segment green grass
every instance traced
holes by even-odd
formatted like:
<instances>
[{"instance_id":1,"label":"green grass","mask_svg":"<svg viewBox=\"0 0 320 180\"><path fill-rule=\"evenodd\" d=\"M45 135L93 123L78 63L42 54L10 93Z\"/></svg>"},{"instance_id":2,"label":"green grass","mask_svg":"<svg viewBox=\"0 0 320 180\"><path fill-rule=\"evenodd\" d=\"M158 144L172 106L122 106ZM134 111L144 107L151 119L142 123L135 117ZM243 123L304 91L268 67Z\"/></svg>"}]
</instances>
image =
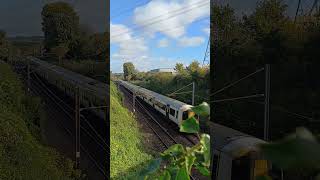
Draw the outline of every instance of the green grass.
<instances>
[{"instance_id":1,"label":"green grass","mask_svg":"<svg viewBox=\"0 0 320 180\"><path fill-rule=\"evenodd\" d=\"M110 158L111 162L110 173L112 179L135 179L142 166L153 157L145 151L142 146L142 134L140 134L136 120L132 114L128 110L122 106L121 100L122 98L113 82L111 82L110 97L110 127L111 131L110 136L111 154Z\"/></svg>"},{"instance_id":2,"label":"green grass","mask_svg":"<svg viewBox=\"0 0 320 180\"><path fill-rule=\"evenodd\" d=\"M0 62L0 179L20 179L24 180L57 179L73 179L75 172L73 169L73 163L72 161L61 156L57 151L42 144L41 141L40 128L39 123L42 117L41 110L40 99L32 97L28 97L24 92L22 88L22 84L16 75L7 64Z\"/></svg>"}]
</instances>

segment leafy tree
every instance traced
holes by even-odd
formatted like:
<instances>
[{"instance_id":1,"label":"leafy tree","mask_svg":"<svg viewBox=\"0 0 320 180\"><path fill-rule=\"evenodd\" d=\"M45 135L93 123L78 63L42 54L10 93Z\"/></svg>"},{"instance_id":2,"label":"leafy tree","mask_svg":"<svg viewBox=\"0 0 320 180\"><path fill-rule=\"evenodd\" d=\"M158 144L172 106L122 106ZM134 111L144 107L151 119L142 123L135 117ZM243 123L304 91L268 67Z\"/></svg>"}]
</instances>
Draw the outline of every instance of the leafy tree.
<instances>
[{"instance_id":1,"label":"leafy tree","mask_svg":"<svg viewBox=\"0 0 320 180\"><path fill-rule=\"evenodd\" d=\"M194 61L187 67L188 71L190 71L192 73L196 72L196 70L197 72L200 67L200 63L198 61Z\"/></svg>"},{"instance_id":2,"label":"leafy tree","mask_svg":"<svg viewBox=\"0 0 320 180\"><path fill-rule=\"evenodd\" d=\"M129 62L127 62L123 64L123 68L124 76L125 80L131 80L132 77L135 72L136 71L134 66L133 63Z\"/></svg>"},{"instance_id":3,"label":"leafy tree","mask_svg":"<svg viewBox=\"0 0 320 180\"><path fill-rule=\"evenodd\" d=\"M176 67L174 68L177 72L177 73L181 74L185 73L185 69L182 63L178 63L174 66Z\"/></svg>"},{"instance_id":4,"label":"leafy tree","mask_svg":"<svg viewBox=\"0 0 320 180\"><path fill-rule=\"evenodd\" d=\"M52 47L55 47L62 43L68 45L72 42L78 37L79 33L79 18L72 6L67 3L63 2L56 2L47 4L43 8L42 13L42 29L44 33L45 38L44 43L45 48L48 52Z\"/></svg>"},{"instance_id":5,"label":"leafy tree","mask_svg":"<svg viewBox=\"0 0 320 180\"><path fill-rule=\"evenodd\" d=\"M6 34L5 32L0 30L0 59L5 60L7 60L9 56L9 44L7 40L6 39Z\"/></svg>"}]
</instances>

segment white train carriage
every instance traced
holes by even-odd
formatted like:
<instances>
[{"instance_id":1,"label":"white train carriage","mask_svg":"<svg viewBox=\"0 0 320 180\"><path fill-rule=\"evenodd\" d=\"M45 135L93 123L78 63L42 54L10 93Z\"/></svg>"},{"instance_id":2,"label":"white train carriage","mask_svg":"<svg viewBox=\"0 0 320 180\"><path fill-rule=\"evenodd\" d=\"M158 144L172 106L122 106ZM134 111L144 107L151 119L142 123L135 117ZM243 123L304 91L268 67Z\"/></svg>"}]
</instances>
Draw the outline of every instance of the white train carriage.
<instances>
[{"instance_id":1,"label":"white train carriage","mask_svg":"<svg viewBox=\"0 0 320 180\"><path fill-rule=\"evenodd\" d=\"M67 94L69 96L73 98L75 93L75 87L79 87L79 93L81 105L85 107L100 106L105 106L107 102L108 85L106 84L71 71L65 69L61 67L54 65L33 57L28 57L28 59L32 68L38 75L44 79L49 83L55 86L60 90ZM97 115L101 118L106 118L104 107L100 109L92 109L91 111Z\"/></svg>"},{"instance_id":2,"label":"white train carriage","mask_svg":"<svg viewBox=\"0 0 320 180\"><path fill-rule=\"evenodd\" d=\"M212 178L216 180L236 180L240 179L251 180L255 180L257 176L269 174L271 166L268 162L262 155L258 148L259 144L267 143L262 140L243 133L239 131L214 123L210 124L210 133L212 138L211 142L212 173Z\"/></svg>"},{"instance_id":3,"label":"white train carriage","mask_svg":"<svg viewBox=\"0 0 320 180\"><path fill-rule=\"evenodd\" d=\"M192 106L182 102L165 96L155 92L149 90L121 80L117 82L126 88L156 109L159 112L175 123L176 123L179 127L183 120L189 119L188 118L190 114L191 116L191 108Z\"/></svg>"}]
</instances>

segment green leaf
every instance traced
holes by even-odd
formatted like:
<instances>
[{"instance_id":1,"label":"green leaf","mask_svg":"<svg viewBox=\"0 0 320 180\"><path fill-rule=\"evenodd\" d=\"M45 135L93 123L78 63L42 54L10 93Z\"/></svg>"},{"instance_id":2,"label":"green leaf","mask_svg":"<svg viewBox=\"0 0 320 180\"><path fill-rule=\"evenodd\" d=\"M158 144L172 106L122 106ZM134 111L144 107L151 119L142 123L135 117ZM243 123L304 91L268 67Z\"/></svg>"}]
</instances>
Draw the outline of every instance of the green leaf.
<instances>
[{"instance_id":1,"label":"green leaf","mask_svg":"<svg viewBox=\"0 0 320 180\"><path fill-rule=\"evenodd\" d=\"M164 170L163 174L159 177L159 180L171 180L171 176L169 171L168 170Z\"/></svg>"},{"instance_id":2,"label":"green leaf","mask_svg":"<svg viewBox=\"0 0 320 180\"><path fill-rule=\"evenodd\" d=\"M183 121L180 127L180 132L191 133L198 133L200 129L199 124L199 122L193 117L189 118L187 120Z\"/></svg>"},{"instance_id":3,"label":"green leaf","mask_svg":"<svg viewBox=\"0 0 320 180\"><path fill-rule=\"evenodd\" d=\"M273 143L259 145L262 151L265 155L267 159L271 161L277 166L284 169L289 169L296 170L301 169L305 170L320 169L320 145L309 131L303 128L298 128L295 134L291 135L284 139Z\"/></svg>"},{"instance_id":4,"label":"green leaf","mask_svg":"<svg viewBox=\"0 0 320 180\"><path fill-rule=\"evenodd\" d=\"M190 177L187 171L186 167L183 167L179 169L176 176L175 180L190 180Z\"/></svg>"},{"instance_id":5,"label":"green leaf","mask_svg":"<svg viewBox=\"0 0 320 180\"><path fill-rule=\"evenodd\" d=\"M151 161L150 162L147 167L143 169L140 173L140 177L144 177L157 171L160 167L161 161L162 163L162 158L159 158L155 159Z\"/></svg>"},{"instance_id":6,"label":"green leaf","mask_svg":"<svg viewBox=\"0 0 320 180\"><path fill-rule=\"evenodd\" d=\"M202 150L204 158L204 164L208 165L209 167L210 163L210 158L211 160L210 151L210 135L206 134L201 134L201 137L200 142L203 147L202 146Z\"/></svg>"},{"instance_id":7,"label":"green leaf","mask_svg":"<svg viewBox=\"0 0 320 180\"><path fill-rule=\"evenodd\" d=\"M175 157L180 155L184 153L185 153L185 149L184 149L183 145L179 144L175 144L171 146L166 150L162 153L161 154L162 157L166 159L169 157L175 156Z\"/></svg>"},{"instance_id":8,"label":"green leaf","mask_svg":"<svg viewBox=\"0 0 320 180\"><path fill-rule=\"evenodd\" d=\"M204 102L203 103L197 106L191 108L193 112L194 112L198 115L201 116L206 117L210 115L210 107L208 103Z\"/></svg>"},{"instance_id":9,"label":"green leaf","mask_svg":"<svg viewBox=\"0 0 320 180\"><path fill-rule=\"evenodd\" d=\"M256 180L271 180L273 179L269 176L265 176L267 175L263 176L260 176L256 177Z\"/></svg>"},{"instance_id":10,"label":"green leaf","mask_svg":"<svg viewBox=\"0 0 320 180\"><path fill-rule=\"evenodd\" d=\"M206 176L210 176L210 172L207 167L204 166L200 164L198 164L195 166L198 171L203 175Z\"/></svg>"},{"instance_id":11,"label":"green leaf","mask_svg":"<svg viewBox=\"0 0 320 180\"><path fill-rule=\"evenodd\" d=\"M177 174L179 170L180 169L176 166L171 166L167 169L170 173L172 178L176 177Z\"/></svg>"},{"instance_id":12,"label":"green leaf","mask_svg":"<svg viewBox=\"0 0 320 180\"><path fill-rule=\"evenodd\" d=\"M188 173L192 172L191 171L191 169L195 161L196 157L192 156L187 156L185 159L185 163L187 170Z\"/></svg>"}]
</instances>

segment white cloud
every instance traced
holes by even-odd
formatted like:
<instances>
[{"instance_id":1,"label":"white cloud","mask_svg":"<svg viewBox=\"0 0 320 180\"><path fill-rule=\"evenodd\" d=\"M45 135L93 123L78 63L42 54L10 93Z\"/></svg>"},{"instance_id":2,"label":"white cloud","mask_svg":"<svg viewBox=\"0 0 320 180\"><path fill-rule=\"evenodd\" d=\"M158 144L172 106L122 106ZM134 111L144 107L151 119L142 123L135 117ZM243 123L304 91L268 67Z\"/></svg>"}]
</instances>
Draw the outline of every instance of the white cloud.
<instances>
[{"instance_id":1,"label":"white cloud","mask_svg":"<svg viewBox=\"0 0 320 180\"><path fill-rule=\"evenodd\" d=\"M125 25L119 24L115 24L111 23L110 26L110 36L111 44L118 45L119 47L119 51L118 49L117 53L112 54L112 58L115 59L126 60L130 60L130 61L138 58L141 59L145 59L145 57L147 57L148 52L148 48L145 44L145 39L140 37L135 37L132 35L132 31L127 27Z\"/></svg>"},{"instance_id":2,"label":"white cloud","mask_svg":"<svg viewBox=\"0 0 320 180\"><path fill-rule=\"evenodd\" d=\"M204 32L208 35L210 35L210 29L211 28L207 27L203 29L203 33Z\"/></svg>"},{"instance_id":3,"label":"white cloud","mask_svg":"<svg viewBox=\"0 0 320 180\"><path fill-rule=\"evenodd\" d=\"M158 41L158 47L163 48L164 47L168 47L169 46L169 42L168 39L164 38Z\"/></svg>"},{"instance_id":4,"label":"white cloud","mask_svg":"<svg viewBox=\"0 0 320 180\"><path fill-rule=\"evenodd\" d=\"M183 47L192 47L197 46L205 42L204 38L202 37L182 37L182 38L178 40L179 45Z\"/></svg>"},{"instance_id":5,"label":"white cloud","mask_svg":"<svg viewBox=\"0 0 320 180\"><path fill-rule=\"evenodd\" d=\"M143 27L145 31L149 34L153 34L157 32L160 32L172 38L178 38L184 35L187 27L193 22L199 19L209 16L210 12L210 0L185 0L175 1L157 0L153 0L147 4L139 7L134 10L133 20L139 27Z\"/></svg>"}]
</instances>

